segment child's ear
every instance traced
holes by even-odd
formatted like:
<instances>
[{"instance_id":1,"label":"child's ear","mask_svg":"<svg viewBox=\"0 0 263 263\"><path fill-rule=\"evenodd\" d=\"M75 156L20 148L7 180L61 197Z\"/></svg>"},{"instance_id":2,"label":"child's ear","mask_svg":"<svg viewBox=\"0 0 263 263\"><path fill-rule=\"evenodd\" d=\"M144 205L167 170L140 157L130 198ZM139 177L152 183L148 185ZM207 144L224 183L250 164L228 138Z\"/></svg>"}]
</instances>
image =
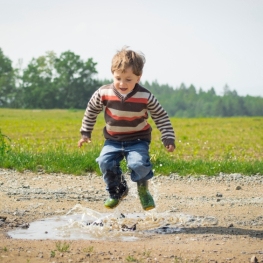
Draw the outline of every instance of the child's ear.
<instances>
[{"instance_id":1,"label":"child's ear","mask_svg":"<svg viewBox=\"0 0 263 263\"><path fill-rule=\"evenodd\" d=\"M138 75L137 83L139 83L142 75L140 75L139 77Z\"/></svg>"}]
</instances>

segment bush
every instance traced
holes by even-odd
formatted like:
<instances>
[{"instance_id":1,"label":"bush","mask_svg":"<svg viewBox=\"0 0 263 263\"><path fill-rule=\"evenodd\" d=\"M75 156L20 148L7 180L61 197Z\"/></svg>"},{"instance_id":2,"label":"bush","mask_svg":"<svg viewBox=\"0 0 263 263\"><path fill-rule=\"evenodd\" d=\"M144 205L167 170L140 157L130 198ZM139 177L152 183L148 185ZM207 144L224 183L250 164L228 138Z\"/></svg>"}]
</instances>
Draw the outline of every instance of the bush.
<instances>
[{"instance_id":1,"label":"bush","mask_svg":"<svg viewBox=\"0 0 263 263\"><path fill-rule=\"evenodd\" d=\"M1 128L0 131L0 162L1 160L4 156L6 154L10 151L10 143L11 141L9 137L3 134L2 133Z\"/></svg>"}]
</instances>

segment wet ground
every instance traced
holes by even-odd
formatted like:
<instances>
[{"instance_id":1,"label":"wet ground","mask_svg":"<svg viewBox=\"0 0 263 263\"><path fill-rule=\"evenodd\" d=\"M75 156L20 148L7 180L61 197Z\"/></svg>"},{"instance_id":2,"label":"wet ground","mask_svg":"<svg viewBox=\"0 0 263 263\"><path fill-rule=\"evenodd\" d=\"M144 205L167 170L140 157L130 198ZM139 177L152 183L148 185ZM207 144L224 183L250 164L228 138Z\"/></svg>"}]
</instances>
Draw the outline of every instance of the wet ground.
<instances>
[{"instance_id":1,"label":"wet ground","mask_svg":"<svg viewBox=\"0 0 263 263\"><path fill-rule=\"evenodd\" d=\"M189 177L182 178L175 175L155 177L150 186L158 208L145 213L141 208L137 195L135 185L129 181L130 190L129 196L121 203L119 207L111 212L103 207L103 202L107 197L101 177L90 175L79 177L68 175L56 174L50 175L42 173L35 174L28 172L21 174L13 171L0 169L0 262L133 262L263 262L263 208L262 187L263 181L261 176L246 177L238 174L226 175L221 175L211 178L203 177L199 178Z\"/></svg>"},{"instance_id":2,"label":"wet ground","mask_svg":"<svg viewBox=\"0 0 263 263\"><path fill-rule=\"evenodd\" d=\"M155 234L168 234L177 233L185 231L184 227L209 226L217 225L218 221L215 217L199 217L178 213L165 212L159 213L154 210L142 213L128 213L126 214L120 213L117 208L110 213L101 213L82 206L78 204L71 209L66 215L47 218L38 220L22 227L17 228L8 232L7 235L14 239L22 239L41 240L45 239L62 240L92 240L125 241L135 241L149 236Z\"/></svg>"}]
</instances>

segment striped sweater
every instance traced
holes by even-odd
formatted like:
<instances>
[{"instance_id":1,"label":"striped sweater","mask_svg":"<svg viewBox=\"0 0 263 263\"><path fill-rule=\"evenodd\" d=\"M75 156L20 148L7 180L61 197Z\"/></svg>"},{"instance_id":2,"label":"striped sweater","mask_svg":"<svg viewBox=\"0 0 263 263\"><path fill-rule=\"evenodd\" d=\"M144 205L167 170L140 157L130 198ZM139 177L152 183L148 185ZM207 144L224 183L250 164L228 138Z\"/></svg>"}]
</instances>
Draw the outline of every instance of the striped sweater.
<instances>
[{"instance_id":1,"label":"striped sweater","mask_svg":"<svg viewBox=\"0 0 263 263\"><path fill-rule=\"evenodd\" d=\"M104 116L106 124L103 130L104 136L107 139L122 141L126 141L140 139L150 141L152 128L147 121L149 112L158 129L161 131L161 139L164 145L175 145L175 134L167 113L159 103L152 93L138 84L136 84L134 89L124 98L114 87L112 83L101 87L95 92L88 103L82 122L82 125L80 131L83 138L91 138L92 131L99 113L104 110Z\"/></svg>"}]
</instances>

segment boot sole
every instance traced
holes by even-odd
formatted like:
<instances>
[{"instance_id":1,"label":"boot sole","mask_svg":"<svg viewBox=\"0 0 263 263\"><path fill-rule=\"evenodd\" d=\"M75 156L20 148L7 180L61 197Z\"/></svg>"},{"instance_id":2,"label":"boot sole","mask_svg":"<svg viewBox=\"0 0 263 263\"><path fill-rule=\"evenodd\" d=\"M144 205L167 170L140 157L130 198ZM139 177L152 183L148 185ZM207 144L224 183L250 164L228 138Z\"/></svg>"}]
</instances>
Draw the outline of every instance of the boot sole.
<instances>
[{"instance_id":1,"label":"boot sole","mask_svg":"<svg viewBox=\"0 0 263 263\"><path fill-rule=\"evenodd\" d=\"M148 207L142 209L146 211L154 209L155 207L156 206L152 206Z\"/></svg>"},{"instance_id":2,"label":"boot sole","mask_svg":"<svg viewBox=\"0 0 263 263\"><path fill-rule=\"evenodd\" d=\"M125 191L124 193L119 200L119 201L116 205L111 207L104 205L104 207L111 210L112 209L116 208L120 203L128 194L129 190L127 189L126 193Z\"/></svg>"}]
</instances>

